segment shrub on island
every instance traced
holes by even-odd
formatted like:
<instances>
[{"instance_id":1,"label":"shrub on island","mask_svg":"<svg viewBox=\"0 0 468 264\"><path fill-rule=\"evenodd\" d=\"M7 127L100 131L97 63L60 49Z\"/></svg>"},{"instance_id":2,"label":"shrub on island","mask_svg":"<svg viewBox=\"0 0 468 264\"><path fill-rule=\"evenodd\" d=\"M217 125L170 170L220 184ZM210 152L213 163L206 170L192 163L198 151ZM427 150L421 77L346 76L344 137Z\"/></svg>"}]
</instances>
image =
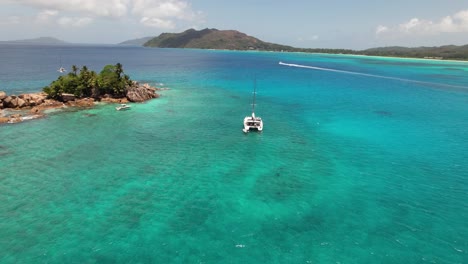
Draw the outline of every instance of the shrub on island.
<instances>
[{"instance_id":1,"label":"shrub on island","mask_svg":"<svg viewBox=\"0 0 468 264\"><path fill-rule=\"evenodd\" d=\"M57 80L53 81L50 85L43 88L43 91L47 94L50 99L54 99L60 101L64 101L64 94L72 94L77 98L90 97L99 99L105 96L110 96L116 98L121 98L126 96L127 90L135 84L128 75L124 74L122 64L118 63L114 65L106 65L99 74L91 70L91 71L84 65L79 71L77 66L73 65L69 74L60 76Z\"/></svg>"}]
</instances>

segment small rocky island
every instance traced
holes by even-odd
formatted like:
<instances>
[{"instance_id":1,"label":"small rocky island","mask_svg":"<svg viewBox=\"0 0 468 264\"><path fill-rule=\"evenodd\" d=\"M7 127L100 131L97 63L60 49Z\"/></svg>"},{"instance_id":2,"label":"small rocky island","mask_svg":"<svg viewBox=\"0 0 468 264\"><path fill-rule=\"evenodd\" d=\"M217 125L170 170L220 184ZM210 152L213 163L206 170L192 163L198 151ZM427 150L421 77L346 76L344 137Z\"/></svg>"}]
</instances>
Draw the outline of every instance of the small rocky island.
<instances>
[{"instance_id":1,"label":"small rocky island","mask_svg":"<svg viewBox=\"0 0 468 264\"><path fill-rule=\"evenodd\" d=\"M43 92L17 95L8 95L4 92L0 91L0 123L16 123L31 119L39 118L44 116L44 110L48 109L68 107L93 107L96 101L115 103L140 102L159 97L157 90L163 90L159 88L152 87L148 84L141 84L130 79L128 75L124 74L121 63L115 65L106 65L100 73L98 74L84 66L79 70L76 66L72 66L71 72L65 75L61 75L57 80L53 81L50 85L43 88Z\"/></svg>"}]
</instances>

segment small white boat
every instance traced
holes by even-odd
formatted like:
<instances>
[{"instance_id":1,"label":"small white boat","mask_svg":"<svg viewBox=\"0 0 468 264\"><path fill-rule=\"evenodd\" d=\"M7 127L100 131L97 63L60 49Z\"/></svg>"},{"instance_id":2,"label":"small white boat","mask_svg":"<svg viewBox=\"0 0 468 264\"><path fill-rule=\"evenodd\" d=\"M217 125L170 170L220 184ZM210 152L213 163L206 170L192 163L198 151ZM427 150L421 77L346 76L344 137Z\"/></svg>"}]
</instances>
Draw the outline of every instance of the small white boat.
<instances>
[{"instance_id":1,"label":"small white boat","mask_svg":"<svg viewBox=\"0 0 468 264\"><path fill-rule=\"evenodd\" d=\"M256 82L255 80L253 96L252 110L252 114L251 116L247 116L244 118L243 125L244 125L243 132L246 133L252 130L253 131L257 131L261 132L263 129L263 121L260 117L256 117L255 114L255 110L256 90Z\"/></svg>"},{"instance_id":2,"label":"small white boat","mask_svg":"<svg viewBox=\"0 0 468 264\"><path fill-rule=\"evenodd\" d=\"M57 71L61 73L65 73L66 71L66 70L62 65L62 59L60 55L60 64L59 62L60 66L60 67Z\"/></svg>"},{"instance_id":3,"label":"small white boat","mask_svg":"<svg viewBox=\"0 0 468 264\"><path fill-rule=\"evenodd\" d=\"M130 109L130 106L126 104L121 104L120 106L116 107L116 110L120 111L121 110L126 110Z\"/></svg>"}]
</instances>

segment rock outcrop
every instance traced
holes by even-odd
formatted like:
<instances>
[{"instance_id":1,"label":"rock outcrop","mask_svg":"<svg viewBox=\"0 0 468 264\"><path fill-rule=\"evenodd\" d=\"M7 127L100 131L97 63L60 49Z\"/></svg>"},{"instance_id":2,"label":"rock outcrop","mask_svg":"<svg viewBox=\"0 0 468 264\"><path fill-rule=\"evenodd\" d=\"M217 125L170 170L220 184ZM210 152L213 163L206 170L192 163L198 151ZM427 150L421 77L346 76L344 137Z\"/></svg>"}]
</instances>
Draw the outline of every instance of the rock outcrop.
<instances>
[{"instance_id":1,"label":"rock outcrop","mask_svg":"<svg viewBox=\"0 0 468 264\"><path fill-rule=\"evenodd\" d=\"M142 85L141 86L138 82L134 82L132 86L128 87L127 88L127 92L126 97L129 101L134 102L142 102L151 99L160 97L159 96L156 92L156 88L152 87L148 84L147 83Z\"/></svg>"},{"instance_id":2,"label":"rock outcrop","mask_svg":"<svg viewBox=\"0 0 468 264\"><path fill-rule=\"evenodd\" d=\"M7 96L5 92L0 92L0 109L5 108L19 108L30 107L40 105L43 103L47 96L45 93L22 94L18 96L13 95L9 96Z\"/></svg>"},{"instance_id":3,"label":"rock outcrop","mask_svg":"<svg viewBox=\"0 0 468 264\"><path fill-rule=\"evenodd\" d=\"M81 99L77 99L68 101L66 104L67 106L82 107L90 107L94 106L94 104L95 100L92 98L83 98Z\"/></svg>"},{"instance_id":4,"label":"rock outcrop","mask_svg":"<svg viewBox=\"0 0 468 264\"><path fill-rule=\"evenodd\" d=\"M74 94L62 93L62 98L63 102L65 102L74 101L76 98Z\"/></svg>"}]
</instances>

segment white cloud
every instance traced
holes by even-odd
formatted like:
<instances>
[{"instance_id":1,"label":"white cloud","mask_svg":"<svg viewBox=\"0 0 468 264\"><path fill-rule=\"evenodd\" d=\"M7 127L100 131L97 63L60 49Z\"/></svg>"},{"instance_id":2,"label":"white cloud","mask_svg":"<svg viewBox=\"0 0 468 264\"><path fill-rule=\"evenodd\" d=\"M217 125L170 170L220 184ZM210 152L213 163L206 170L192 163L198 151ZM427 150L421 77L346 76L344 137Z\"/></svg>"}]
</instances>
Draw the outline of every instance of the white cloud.
<instances>
[{"instance_id":1,"label":"white cloud","mask_svg":"<svg viewBox=\"0 0 468 264\"><path fill-rule=\"evenodd\" d=\"M433 23L429 21L420 21L418 18L414 18L409 21L405 23L399 25L399 29L404 32L409 33L412 31L419 31L424 28L431 27L429 26Z\"/></svg>"},{"instance_id":2,"label":"white cloud","mask_svg":"<svg viewBox=\"0 0 468 264\"><path fill-rule=\"evenodd\" d=\"M36 21L40 23L56 23L61 26L66 27L81 27L86 26L92 23L93 19L89 17L77 17L63 16L59 17L59 12L56 10L44 10L39 13L36 18Z\"/></svg>"},{"instance_id":3,"label":"white cloud","mask_svg":"<svg viewBox=\"0 0 468 264\"><path fill-rule=\"evenodd\" d=\"M193 11L191 11L190 6L187 2L176 0L135 0L133 4L132 12L138 15L142 15L146 17L156 17L163 18L172 17L180 19L188 20L193 19L194 15Z\"/></svg>"},{"instance_id":4,"label":"white cloud","mask_svg":"<svg viewBox=\"0 0 468 264\"><path fill-rule=\"evenodd\" d=\"M156 18L143 17L140 21L143 25L147 26L154 27L162 29L171 29L175 28L175 25L173 21Z\"/></svg>"},{"instance_id":5,"label":"white cloud","mask_svg":"<svg viewBox=\"0 0 468 264\"><path fill-rule=\"evenodd\" d=\"M40 10L37 16L36 20L40 22L49 22L53 16L60 17L60 25L73 25L77 24L84 25L89 23L91 17L97 18L102 17L131 19L139 21L142 25L164 29L171 29L176 27L176 23L182 21L201 22L201 13L193 11L191 6L187 1L181 0L70 0L66 1L62 0L17 0L15 4L19 4L36 8ZM87 17L87 20L79 20L71 17Z\"/></svg>"},{"instance_id":6,"label":"white cloud","mask_svg":"<svg viewBox=\"0 0 468 264\"><path fill-rule=\"evenodd\" d=\"M21 20L19 16L9 16L7 17L0 17L0 25L8 25L19 24Z\"/></svg>"},{"instance_id":7,"label":"white cloud","mask_svg":"<svg viewBox=\"0 0 468 264\"><path fill-rule=\"evenodd\" d=\"M414 36L419 35L437 35L443 33L468 33L468 10L464 10L449 16L443 17L438 21L434 22L434 21L416 18L413 18L408 21L403 23L396 26L390 27L379 25L376 30L376 34L381 37L386 36L397 37L399 36L410 35Z\"/></svg>"},{"instance_id":8,"label":"white cloud","mask_svg":"<svg viewBox=\"0 0 468 264\"><path fill-rule=\"evenodd\" d=\"M88 17L62 17L57 20L57 22L58 24L65 27L81 27L85 26L89 24L93 21L93 19Z\"/></svg>"},{"instance_id":9,"label":"white cloud","mask_svg":"<svg viewBox=\"0 0 468 264\"><path fill-rule=\"evenodd\" d=\"M134 15L142 17L140 21L144 25L166 29L173 28L175 27L175 20L194 21L200 18L200 14L197 13L192 10L190 5L187 2L178 0L134 0L131 12Z\"/></svg>"},{"instance_id":10,"label":"white cloud","mask_svg":"<svg viewBox=\"0 0 468 264\"><path fill-rule=\"evenodd\" d=\"M376 30L376 34L380 34L385 32L388 31L388 27L380 25L379 25Z\"/></svg>"},{"instance_id":11,"label":"white cloud","mask_svg":"<svg viewBox=\"0 0 468 264\"><path fill-rule=\"evenodd\" d=\"M56 10L44 10L38 14L36 18L37 22L41 23L45 23L49 22L51 18L56 17L58 15L58 11Z\"/></svg>"},{"instance_id":12,"label":"white cloud","mask_svg":"<svg viewBox=\"0 0 468 264\"><path fill-rule=\"evenodd\" d=\"M104 0L100 1L96 0L71 0L67 1L59 0L17 0L16 3L34 7L41 9L47 9L70 12L75 12L96 15L96 16L119 17L126 15L127 11L130 0Z\"/></svg>"}]
</instances>

